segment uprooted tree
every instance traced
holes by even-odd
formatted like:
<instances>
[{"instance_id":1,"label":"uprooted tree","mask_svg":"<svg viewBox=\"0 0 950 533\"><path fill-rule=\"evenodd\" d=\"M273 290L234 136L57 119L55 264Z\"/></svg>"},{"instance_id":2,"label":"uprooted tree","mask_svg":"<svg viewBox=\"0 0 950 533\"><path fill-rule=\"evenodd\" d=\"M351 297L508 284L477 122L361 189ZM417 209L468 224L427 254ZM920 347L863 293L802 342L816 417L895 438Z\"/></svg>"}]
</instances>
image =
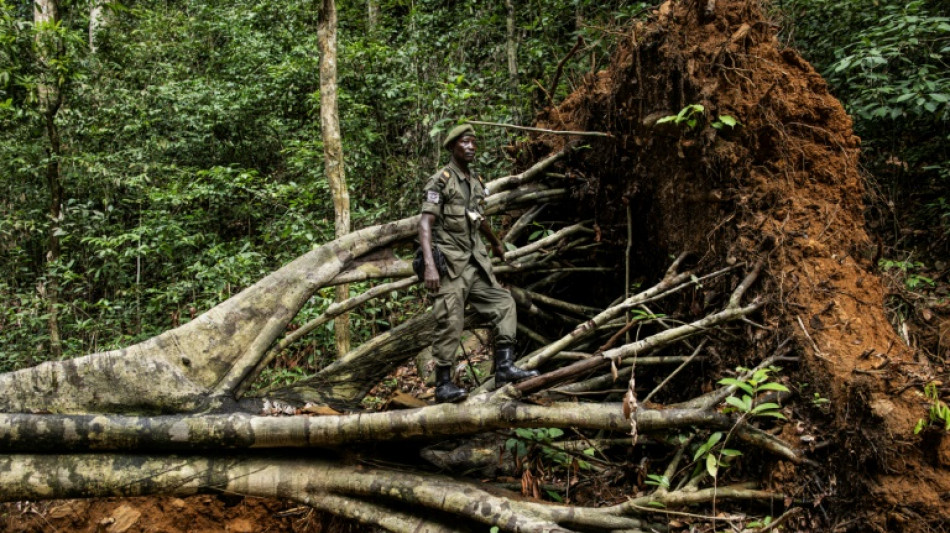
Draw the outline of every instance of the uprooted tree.
<instances>
[{"instance_id":1,"label":"uprooted tree","mask_svg":"<svg viewBox=\"0 0 950 533\"><path fill-rule=\"evenodd\" d=\"M737 530L785 521L806 529L904 527L913 531L940 517L940 495L947 493L947 441L937 433L914 438L913 426L925 411L916 393L934 374L895 336L884 315L880 282L868 268L873 254L863 230L857 142L847 116L816 73L792 50L782 49L755 2L664 3L649 22L633 26L607 69L593 74L564 103L538 117L540 131L599 132L603 135L541 133L515 150L523 172L490 183L489 214L505 217L510 250L497 268L518 302L523 367L541 369L540 377L495 390L489 377L465 404L359 413L360 401L376 383L426 349L433 322L422 313L346 354L304 381L255 391L256 377L297 339L342 313L416 282L405 260L366 258L409 241L416 234L417 216L363 229L324 244L180 328L127 348L0 375L0 497L7 500L224 491L285 498L393 531L643 531L676 529L678 524L726 523ZM331 306L324 314L280 340L287 326L316 290L360 279L381 280L368 292ZM912 495L902 492L911 470L920 482ZM294 416L273 416L275 404ZM513 497L511 484L530 499ZM528 228L544 229L533 241Z\"/></svg>"}]
</instances>

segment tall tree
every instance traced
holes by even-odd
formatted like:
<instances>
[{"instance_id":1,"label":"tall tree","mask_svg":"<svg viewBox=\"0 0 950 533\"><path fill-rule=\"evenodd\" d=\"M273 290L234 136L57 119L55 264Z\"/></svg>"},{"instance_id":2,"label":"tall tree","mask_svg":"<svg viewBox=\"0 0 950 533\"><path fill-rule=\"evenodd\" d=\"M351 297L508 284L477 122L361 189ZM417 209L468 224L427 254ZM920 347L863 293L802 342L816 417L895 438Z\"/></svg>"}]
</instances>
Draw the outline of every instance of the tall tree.
<instances>
[{"instance_id":1,"label":"tall tree","mask_svg":"<svg viewBox=\"0 0 950 533\"><path fill-rule=\"evenodd\" d=\"M367 0L367 29L371 35L375 32L379 23L380 8L378 0Z\"/></svg>"},{"instance_id":2,"label":"tall tree","mask_svg":"<svg viewBox=\"0 0 950 533\"><path fill-rule=\"evenodd\" d=\"M50 195L49 212L50 221L47 254L47 281L39 290L46 295L51 356L57 358L62 355L62 344L58 319L59 283L55 265L60 256L60 246L59 237L62 229L64 193L61 181L60 159L61 153L61 139L55 119L62 103L62 77L59 71L60 59L64 52L64 44L59 34L59 16L57 0L34 0L35 52L38 65L39 79L36 87L39 110L44 123L47 140L45 174Z\"/></svg>"},{"instance_id":3,"label":"tall tree","mask_svg":"<svg viewBox=\"0 0 950 533\"><path fill-rule=\"evenodd\" d=\"M517 56L516 24L514 0L505 0L506 12L506 41L507 63L509 75L509 84L512 94L516 94L519 82Z\"/></svg>"},{"instance_id":4,"label":"tall tree","mask_svg":"<svg viewBox=\"0 0 950 533\"><path fill-rule=\"evenodd\" d=\"M105 0L93 0L90 8L88 32L88 43L90 52L94 54L97 51L98 45L97 39L99 31L106 25L105 14Z\"/></svg>"},{"instance_id":5,"label":"tall tree","mask_svg":"<svg viewBox=\"0 0 950 533\"><path fill-rule=\"evenodd\" d=\"M335 229L337 237L345 235L350 231L350 212L349 197L345 176L337 99L337 13L335 0L324 0L319 16L318 31L318 41L321 54L320 64L321 121L324 148L325 166L325 173L330 185L335 213ZM344 313L334 321L337 353L341 356L350 350L349 317ZM336 301L342 302L348 299L349 284L336 286Z\"/></svg>"}]
</instances>

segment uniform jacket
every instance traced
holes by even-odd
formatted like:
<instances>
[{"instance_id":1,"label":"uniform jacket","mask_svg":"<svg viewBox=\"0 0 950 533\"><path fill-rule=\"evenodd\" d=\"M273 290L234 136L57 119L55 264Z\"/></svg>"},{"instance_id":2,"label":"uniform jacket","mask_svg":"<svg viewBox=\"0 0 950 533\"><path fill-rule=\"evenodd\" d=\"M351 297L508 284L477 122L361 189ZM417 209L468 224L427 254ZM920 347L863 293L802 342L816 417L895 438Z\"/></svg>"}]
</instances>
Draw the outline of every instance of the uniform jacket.
<instances>
[{"instance_id":1,"label":"uniform jacket","mask_svg":"<svg viewBox=\"0 0 950 533\"><path fill-rule=\"evenodd\" d=\"M474 260L494 282L490 260L485 246L479 234L480 222L476 222L467 213L476 213L480 217L484 217L484 202L487 192L481 180L473 170L469 179L453 162L430 177L426 183L422 212L434 215L436 219L432 231L433 243L438 246L447 260L449 277L453 279L460 275L465 264L470 260Z\"/></svg>"}]
</instances>

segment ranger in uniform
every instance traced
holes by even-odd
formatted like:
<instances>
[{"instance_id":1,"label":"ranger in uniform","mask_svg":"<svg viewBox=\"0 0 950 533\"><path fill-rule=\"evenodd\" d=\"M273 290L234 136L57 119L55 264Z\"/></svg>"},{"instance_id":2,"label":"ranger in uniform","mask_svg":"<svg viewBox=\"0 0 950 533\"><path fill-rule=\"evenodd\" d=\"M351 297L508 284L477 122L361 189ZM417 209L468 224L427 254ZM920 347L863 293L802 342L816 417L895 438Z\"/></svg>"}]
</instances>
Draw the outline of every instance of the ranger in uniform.
<instances>
[{"instance_id":1,"label":"ranger in uniform","mask_svg":"<svg viewBox=\"0 0 950 533\"><path fill-rule=\"evenodd\" d=\"M501 243L493 233L484 215L485 198L488 192L480 178L468 167L475 157L477 147L475 133L471 125L463 124L449 131L442 146L451 153L451 162L426 182L419 231L419 238L425 266L424 284L434 295L433 311L436 319L436 328L432 344L433 355L436 360L436 402L462 402L467 396L467 392L452 382L452 371L464 321L464 308L467 302L479 314L490 321L495 329L495 384L499 386L537 376L539 372L520 369L513 364L517 320L515 304L509 292L500 286L494 276L485 245L479 237L479 231L490 241L493 253L498 257L503 257L504 251ZM446 273L440 275L432 249L434 244L445 258Z\"/></svg>"}]
</instances>

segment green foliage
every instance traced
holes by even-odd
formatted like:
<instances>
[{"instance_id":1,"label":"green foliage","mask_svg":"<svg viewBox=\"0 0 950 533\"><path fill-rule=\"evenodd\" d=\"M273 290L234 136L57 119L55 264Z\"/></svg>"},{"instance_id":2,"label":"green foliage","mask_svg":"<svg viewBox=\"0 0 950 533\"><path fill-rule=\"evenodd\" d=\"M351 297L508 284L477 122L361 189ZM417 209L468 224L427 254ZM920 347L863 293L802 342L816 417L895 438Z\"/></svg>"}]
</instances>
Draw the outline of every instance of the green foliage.
<instances>
[{"instance_id":1,"label":"green foliage","mask_svg":"<svg viewBox=\"0 0 950 533\"><path fill-rule=\"evenodd\" d=\"M871 172L874 181L900 211L910 214L906 222L933 232L940 238L923 244L927 246L943 243L942 253L947 254L946 236L950 234L950 208L946 201L950 175L950 165L947 151L950 146L950 78L947 74L950 69L950 23L946 3L941 0L916 0L908 2L893 0L857 0L846 2L831 0L781 0L778 4L786 19L786 33L827 80L834 95L840 99L853 118L856 132L861 138L864 163Z\"/></svg>"},{"instance_id":2,"label":"green foliage","mask_svg":"<svg viewBox=\"0 0 950 533\"><path fill-rule=\"evenodd\" d=\"M762 528L767 527L771 524L773 520L771 516L767 515L761 520L757 520L751 521L745 525L750 528Z\"/></svg>"},{"instance_id":3,"label":"green foliage","mask_svg":"<svg viewBox=\"0 0 950 533\"><path fill-rule=\"evenodd\" d=\"M655 320L658 319L665 318L667 315L660 313L653 313L643 309L632 309L630 312L630 320L635 322Z\"/></svg>"},{"instance_id":4,"label":"green foliage","mask_svg":"<svg viewBox=\"0 0 950 533\"><path fill-rule=\"evenodd\" d=\"M933 279L916 272L924 267L923 262L916 262L909 259L898 261L882 258L879 262L879 267L885 272L891 271L896 272L903 278L903 282L908 290L914 290L925 287L932 287L936 284Z\"/></svg>"},{"instance_id":5,"label":"green foliage","mask_svg":"<svg viewBox=\"0 0 950 533\"><path fill-rule=\"evenodd\" d=\"M667 123L671 122L676 125L684 125L690 129L695 128L703 117L704 110L704 106L700 104L692 104L686 106L675 115L671 115L663 117L657 120L657 124Z\"/></svg>"},{"instance_id":6,"label":"green foliage","mask_svg":"<svg viewBox=\"0 0 950 533\"><path fill-rule=\"evenodd\" d=\"M675 115L671 115L663 117L657 120L657 124L669 123L686 126L689 130L697 127L704 118L705 107L700 104L692 104L686 106ZM729 115L721 115L711 121L710 124L714 129L720 130L726 127L732 128L740 124L738 120Z\"/></svg>"},{"instance_id":7,"label":"green foliage","mask_svg":"<svg viewBox=\"0 0 950 533\"><path fill-rule=\"evenodd\" d=\"M59 279L59 319L66 357L124 346L186 322L282 265L333 237L333 210L323 164L319 111L319 60L313 3L245 0L174 4L147 2L111 5L94 54L88 48L88 5L63 2L60 23L33 27L29 3L0 0L0 280L0 372L43 362L49 343L46 288L51 274ZM510 81L505 65L504 3L456 3L382 1L379 26L368 29L363 3L340 4L338 76L340 114L354 228L415 213L420 205L414 193L446 157L440 146L440 134L462 117L517 123L548 101L539 87L548 85L558 62L582 35L590 46L567 63L553 98L563 97L593 65L603 65L615 37L609 29L638 13L643 4L570 0L520 6L517 12L519 79ZM62 175L66 199L63 220L58 221L61 259L47 264L49 193L43 172L49 156L35 91L39 82L55 81L68 89L56 121L63 138ZM419 305L411 297L384 298L351 315L357 342L392 326L406 306ZM293 380L330 358L331 324L268 375L275 381ZM506 162L502 148L514 138L502 128L483 128L478 167L487 178L498 175ZM321 292L298 316L297 322L315 317L333 297ZM40 65L37 52L52 50L51 61Z\"/></svg>"},{"instance_id":8,"label":"green foliage","mask_svg":"<svg viewBox=\"0 0 950 533\"><path fill-rule=\"evenodd\" d=\"M721 115L711 122L711 126L715 129L720 130L726 127L733 128L740 124L738 120L730 115Z\"/></svg>"},{"instance_id":9,"label":"green foliage","mask_svg":"<svg viewBox=\"0 0 950 533\"><path fill-rule=\"evenodd\" d=\"M729 405L723 412L741 412L740 419L750 417L772 417L785 419L778 404L773 402L757 402L758 394L769 391L778 392L788 392L788 387L774 380L774 374L779 371L780 367L771 366L752 370L741 367L736 368L739 374L752 374L742 378L723 378L717 383L727 386L734 386L742 392L741 396L731 395L724 400ZM711 434L694 452L693 460L697 463L697 468L703 465L710 476L717 477L720 469L729 466L734 458L742 455L741 451L725 447L728 436L720 431Z\"/></svg>"},{"instance_id":10,"label":"green foliage","mask_svg":"<svg viewBox=\"0 0 950 533\"><path fill-rule=\"evenodd\" d=\"M553 234L555 232L551 229L547 228L541 224L534 222L533 225L537 228L528 235L528 241L531 242L547 237Z\"/></svg>"},{"instance_id":11,"label":"green foliage","mask_svg":"<svg viewBox=\"0 0 950 533\"><path fill-rule=\"evenodd\" d=\"M670 481L668 477L664 475L654 474L648 474L644 484L655 486L659 488L666 489L670 488Z\"/></svg>"},{"instance_id":12,"label":"green foliage","mask_svg":"<svg viewBox=\"0 0 950 533\"><path fill-rule=\"evenodd\" d=\"M924 395L930 404L927 419L919 419L914 429L915 434L920 433L923 429L935 424L943 427L943 431L950 431L950 408L945 402L940 399L940 392L938 388L939 383L931 382L924 386Z\"/></svg>"},{"instance_id":13,"label":"green foliage","mask_svg":"<svg viewBox=\"0 0 950 533\"><path fill-rule=\"evenodd\" d=\"M725 447L726 442L723 440L724 432L713 432L704 443L700 445L694 453L693 461L704 466L709 475L716 478L721 468L730 466L732 459L742 455L741 451Z\"/></svg>"},{"instance_id":14,"label":"green foliage","mask_svg":"<svg viewBox=\"0 0 950 533\"><path fill-rule=\"evenodd\" d=\"M555 439L560 438L564 434L563 430L556 428L541 428L535 429L519 428L514 431L516 436L506 440L505 449L519 458L525 457L529 452L532 445L541 451L543 458L561 466L570 466L574 460L573 456L551 445ZM583 469L590 469L590 464L585 461L578 461L578 466Z\"/></svg>"},{"instance_id":15,"label":"green foliage","mask_svg":"<svg viewBox=\"0 0 950 533\"><path fill-rule=\"evenodd\" d=\"M755 369L748 378L723 378L717 382L722 385L734 386L746 393L740 396L732 395L726 398L726 402L731 406L731 410L737 411L746 416L768 416L782 419L786 417L779 411L781 406L773 402L758 403L756 399L759 394L766 391L785 392L790 391L786 386L773 380L774 374L780 371L780 367L771 366L763 368ZM743 373L751 372L748 368L738 367L736 372Z\"/></svg>"}]
</instances>

